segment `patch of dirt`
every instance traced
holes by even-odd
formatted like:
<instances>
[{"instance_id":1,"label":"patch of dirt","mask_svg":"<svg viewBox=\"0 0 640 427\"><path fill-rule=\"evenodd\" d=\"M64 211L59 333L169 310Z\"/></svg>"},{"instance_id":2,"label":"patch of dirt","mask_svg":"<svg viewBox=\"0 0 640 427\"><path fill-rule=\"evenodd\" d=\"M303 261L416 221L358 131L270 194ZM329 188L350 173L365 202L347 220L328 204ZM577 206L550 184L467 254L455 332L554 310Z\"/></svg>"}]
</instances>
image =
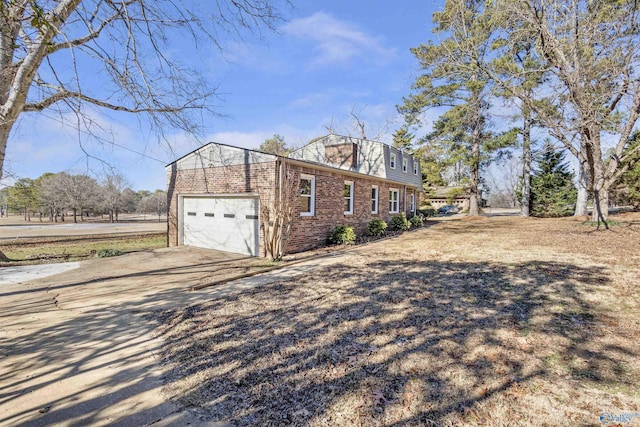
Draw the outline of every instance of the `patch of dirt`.
<instances>
[{"instance_id":1,"label":"patch of dirt","mask_svg":"<svg viewBox=\"0 0 640 427\"><path fill-rule=\"evenodd\" d=\"M636 337L640 322L640 299L637 286L640 275L640 214L615 215L620 225L605 231L568 219L533 220L514 217L492 217L476 221L450 221L345 253L341 264L317 270L301 277L227 295L211 301L158 314L165 343L161 357L167 369L165 392L183 405L197 409L207 419L238 425L352 425L423 426L479 425L492 426L533 425L600 425L599 414L640 413L640 342Z\"/></svg>"}]
</instances>

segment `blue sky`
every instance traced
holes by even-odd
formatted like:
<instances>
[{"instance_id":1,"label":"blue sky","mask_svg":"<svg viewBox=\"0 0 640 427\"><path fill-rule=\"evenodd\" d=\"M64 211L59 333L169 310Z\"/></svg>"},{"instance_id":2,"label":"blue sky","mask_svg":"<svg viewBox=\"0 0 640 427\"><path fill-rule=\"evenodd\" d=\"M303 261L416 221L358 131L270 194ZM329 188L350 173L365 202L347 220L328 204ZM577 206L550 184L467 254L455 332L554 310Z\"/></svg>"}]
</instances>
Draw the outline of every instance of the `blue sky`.
<instances>
[{"instance_id":1,"label":"blue sky","mask_svg":"<svg viewBox=\"0 0 640 427\"><path fill-rule=\"evenodd\" d=\"M175 133L169 139L171 147L161 144L136 117L99 110L89 111L97 133L104 141L94 141L73 126L61 125L62 121L73 121L73 117L61 116L53 110L23 116L14 129L8 147L5 167L13 176L35 178L46 172L88 173L99 178L113 168L125 176L131 188L152 190L166 187L165 165L198 147L200 143L212 141L253 148L274 134L281 134L289 144L298 146L327 133L327 126L339 133L358 135L349 112L355 111L365 123L367 137L391 142L391 134L403 123L395 108L410 91L410 86L418 74L418 66L409 49L432 38L431 15L443 2L404 0L400 2L374 1L344 1L298 2L294 1L294 8L282 10L286 20L279 24L277 33L263 32L261 37L245 35L243 43L236 40L222 41L225 51L221 52L212 46L200 45L197 50L177 45L172 48L189 52L194 67L204 70L211 83L218 87L217 110L221 116L204 115L205 136L199 141L183 133Z\"/></svg>"}]
</instances>

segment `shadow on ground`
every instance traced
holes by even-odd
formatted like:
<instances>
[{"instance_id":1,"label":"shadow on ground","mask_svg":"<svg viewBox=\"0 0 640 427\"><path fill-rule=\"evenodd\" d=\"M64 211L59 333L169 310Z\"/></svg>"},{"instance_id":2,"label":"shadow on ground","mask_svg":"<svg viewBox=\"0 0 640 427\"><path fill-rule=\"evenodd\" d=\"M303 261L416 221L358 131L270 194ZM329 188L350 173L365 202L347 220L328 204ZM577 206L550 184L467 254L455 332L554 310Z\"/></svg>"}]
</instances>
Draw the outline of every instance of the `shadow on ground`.
<instances>
[{"instance_id":1,"label":"shadow on ground","mask_svg":"<svg viewBox=\"0 0 640 427\"><path fill-rule=\"evenodd\" d=\"M600 267L584 268L567 263L527 262L513 265L460 262L417 263L413 261L373 262L359 261L364 264L330 266L307 277L273 284L221 297L214 301L160 314L166 341L163 358L173 368L165 378L168 391L184 405L199 408L209 419L225 421L235 425L383 425L387 426L444 425L493 420L505 411L519 414L522 421L538 410L536 425L558 416L549 402L528 402L518 396L545 393L543 388L555 382L570 394L573 387L636 387L628 363L639 356L630 346L606 344L603 338L608 333L608 318L591 301L588 294L606 289L611 279ZM565 422L595 423L599 409L586 403L574 413L560 415ZM514 420L503 419L490 425L507 425Z\"/></svg>"}]
</instances>

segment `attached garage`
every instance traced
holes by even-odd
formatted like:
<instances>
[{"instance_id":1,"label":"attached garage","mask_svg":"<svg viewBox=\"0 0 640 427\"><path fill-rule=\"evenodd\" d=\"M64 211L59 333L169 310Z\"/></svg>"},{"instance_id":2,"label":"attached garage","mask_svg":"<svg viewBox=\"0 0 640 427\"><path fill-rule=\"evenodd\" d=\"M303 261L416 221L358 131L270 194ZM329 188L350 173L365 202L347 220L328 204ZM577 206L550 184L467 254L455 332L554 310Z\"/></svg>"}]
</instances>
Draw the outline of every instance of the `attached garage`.
<instances>
[{"instance_id":1,"label":"attached garage","mask_svg":"<svg viewBox=\"0 0 640 427\"><path fill-rule=\"evenodd\" d=\"M181 244L236 253L253 256L259 256L259 200L257 196L233 195L214 196L210 195L185 195L179 197L179 216L180 228L179 239Z\"/></svg>"}]
</instances>

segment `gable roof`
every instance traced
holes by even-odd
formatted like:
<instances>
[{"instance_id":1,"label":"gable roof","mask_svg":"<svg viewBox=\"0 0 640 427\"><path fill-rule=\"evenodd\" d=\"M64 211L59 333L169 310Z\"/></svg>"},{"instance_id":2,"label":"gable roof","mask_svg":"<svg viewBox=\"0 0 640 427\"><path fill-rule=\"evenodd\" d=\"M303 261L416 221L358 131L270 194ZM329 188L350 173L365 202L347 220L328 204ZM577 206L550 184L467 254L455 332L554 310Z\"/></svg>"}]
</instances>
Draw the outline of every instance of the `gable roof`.
<instances>
[{"instance_id":1,"label":"gable roof","mask_svg":"<svg viewBox=\"0 0 640 427\"><path fill-rule=\"evenodd\" d=\"M314 140L289 154L289 158L307 161L331 166L343 170L349 170L371 176L414 186L422 189L422 178L419 161L414 156L407 152L379 141L363 139L349 136L343 136L335 134L330 134ZM390 162L395 155L395 163ZM353 149L352 153L348 154L349 149ZM337 150L329 150L334 146ZM417 173L413 173L416 166ZM402 168L406 165L406 170Z\"/></svg>"},{"instance_id":2,"label":"gable roof","mask_svg":"<svg viewBox=\"0 0 640 427\"><path fill-rule=\"evenodd\" d=\"M367 173L373 170L353 170L349 168L337 167L324 161L324 150L322 150L322 158L297 158L293 156L283 156L222 143L210 142L165 165L167 169L175 166L179 169L191 169L252 163L270 162L279 159L289 162L299 164L317 169L319 168L333 170L351 175L374 178L399 184L403 184L422 189L421 175L414 176L412 169L401 176L404 180L384 173L385 163L384 158L388 157L384 149L376 151L382 161L377 163L378 168L373 171L378 173ZM304 147L309 147L332 135L327 135L311 142ZM380 147L387 145L376 141L370 141ZM344 138L352 138L336 136L341 139L335 141L344 143ZM357 153L367 153L361 150ZM361 142L366 140L357 140Z\"/></svg>"}]
</instances>

